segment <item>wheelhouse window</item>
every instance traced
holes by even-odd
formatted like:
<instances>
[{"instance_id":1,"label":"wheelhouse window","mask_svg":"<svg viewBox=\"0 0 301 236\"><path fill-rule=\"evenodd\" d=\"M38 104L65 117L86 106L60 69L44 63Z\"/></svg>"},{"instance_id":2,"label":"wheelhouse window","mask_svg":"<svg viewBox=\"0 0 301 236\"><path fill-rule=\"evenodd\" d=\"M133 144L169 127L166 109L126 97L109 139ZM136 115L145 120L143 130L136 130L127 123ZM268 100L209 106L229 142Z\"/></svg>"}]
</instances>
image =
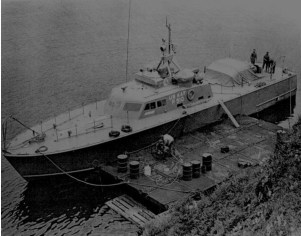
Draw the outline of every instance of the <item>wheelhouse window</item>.
<instances>
[{"instance_id":1,"label":"wheelhouse window","mask_svg":"<svg viewBox=\"0 0 301 236\"><path fill-rule=\"evenodd\" d=\"M156 108L156 102L152 102L147 104L146 105L144 110L151 110Z\"/></svg>"},{"instance_id":2,"label":"wheelhouse window","mask_svg":"<svg viewBox=\"0 0 301 236\"><path fill-rule=\"evenodd\" d=\"M161 107L166 105L166 100L165 99L163 100L157 101L157 107Z\"/></svg>"},{"instance_id":3,"label":"wheelhouse window","mask_svg":"<svg viewBox=\"0 0 301 236\"><path fill-rule=\"evenodd\" d=\"M161 107L162 106L162 102L161 101L157 101L157 107Z\"/></svg>"},{"instance_id":4,"label":"wheelhouse window","mask_svg":"<svg viewBox=\"0 0 301 236\"><path fill-rule=\"evenodd\" d=\"M157 103L153 102L151 103L150 104L150 109L155 109L156 108L156 104Z\"/></svg>"}]
</instances>

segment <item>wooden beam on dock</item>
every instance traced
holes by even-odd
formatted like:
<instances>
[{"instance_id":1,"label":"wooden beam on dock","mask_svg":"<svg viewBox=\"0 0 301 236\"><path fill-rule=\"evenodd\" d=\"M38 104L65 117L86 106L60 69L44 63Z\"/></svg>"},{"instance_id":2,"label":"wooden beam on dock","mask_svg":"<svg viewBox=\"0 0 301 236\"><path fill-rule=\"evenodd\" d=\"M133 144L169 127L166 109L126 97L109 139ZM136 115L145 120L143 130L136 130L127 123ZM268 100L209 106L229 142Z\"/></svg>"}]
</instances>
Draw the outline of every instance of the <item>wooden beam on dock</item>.
<instances>
[{"instance_id":1,"label":"wooden beam on dock","mask_svg":"<svg viewBox=\"0 0 301 236\"><path fill-rule=\"evenodd\" d=\"M238 123L235 119L231 113L225 105L223 101L222 100L218 100L218 101L222 107L229 117L235 126L235 127L239 128L237 127L240 127Z\"/></svg>"}]
</instances>

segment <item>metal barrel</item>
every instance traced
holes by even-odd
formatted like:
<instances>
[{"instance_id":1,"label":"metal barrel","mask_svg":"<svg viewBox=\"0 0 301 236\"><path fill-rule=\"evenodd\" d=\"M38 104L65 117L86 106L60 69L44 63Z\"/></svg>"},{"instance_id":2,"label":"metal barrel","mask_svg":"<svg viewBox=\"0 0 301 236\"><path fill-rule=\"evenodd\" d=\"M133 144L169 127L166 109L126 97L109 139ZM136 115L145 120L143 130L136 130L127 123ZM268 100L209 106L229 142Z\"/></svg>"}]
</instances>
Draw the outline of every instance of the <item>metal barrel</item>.
<instances>
[{"instance_id":1,"label":"metal barrel","mask_svg":"<svg viewBox=\"0 0 301 236\"><path fill-rule=\"evenodd\" d=\"M204 153L203 156L203 166L204 166L206 167L206 171L211 171L212 169L212 155L209 153Z\"/></svg>"},{"instance_id":2,"label":"metal barrel","mask_svg":"<svg viewBox=\"0 0 301 236\"><path fill-rule=\"evenodd\" d=\"M201 165L200 161L194 160L195 161L191 161L192 167L192 177L194 178L198 178L200 177Z\"/></svg>"},{"instance_id":3,"label":"metal barrel","mask_svg":"<svg viewBox=\"0 0 301 236\"><path fill-rule=\"evenodd\" d=\"M190 163L184 163L183 166L183 180L186 181L190 181L192 178L192 164Z\"/></svg>"},{"instance_id":4,"label":"metal barrel","mask_svg":"<svg viewBox=\"0 0 301 236\"><path fill-rule=\"evenodd\" d=\"M127 172L128 156L123 154L122 155L118 155L117 158L118 159L117 162L117 167L118 167L117 169L119 173L125 173Z\"/></svg>"},{"instance_id":5,"label":"metal barrel","mask_svg":"<svg viewBox=\"0 0 301 236\"><path fill-rule=\"evenodd\" d=\"M129 163L130 171L130 178L134 179L138 179L139 177L139 162L137 161L132 161Z\"/></svg>"}]
</instances>

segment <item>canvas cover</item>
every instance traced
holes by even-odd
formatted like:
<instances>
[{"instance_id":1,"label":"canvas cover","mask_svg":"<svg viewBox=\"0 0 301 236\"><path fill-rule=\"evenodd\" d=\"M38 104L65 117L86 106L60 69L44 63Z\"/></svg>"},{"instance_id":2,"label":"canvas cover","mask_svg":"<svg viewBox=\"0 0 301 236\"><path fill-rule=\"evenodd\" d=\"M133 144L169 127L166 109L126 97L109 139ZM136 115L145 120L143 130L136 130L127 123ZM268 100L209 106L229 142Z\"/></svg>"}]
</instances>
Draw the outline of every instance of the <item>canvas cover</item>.
<instances>
[{"instance_id":1,"label":"canvas cover","mask_svg":"<svg viewBox=\"0 0 301 236\"><path fill-rule=\"evenodd\" d=\"M210 64L207 68L206 75L206 79L209 79L210 83L215 84L213 83L221 84L227 86L243 85L241 84L244 83L250 83L250 82L259 78L252 70L252 66L249 62L244 62L230 58L224 58L226 59L221 59L214 62Z\"/></svg>"}]
</instances>

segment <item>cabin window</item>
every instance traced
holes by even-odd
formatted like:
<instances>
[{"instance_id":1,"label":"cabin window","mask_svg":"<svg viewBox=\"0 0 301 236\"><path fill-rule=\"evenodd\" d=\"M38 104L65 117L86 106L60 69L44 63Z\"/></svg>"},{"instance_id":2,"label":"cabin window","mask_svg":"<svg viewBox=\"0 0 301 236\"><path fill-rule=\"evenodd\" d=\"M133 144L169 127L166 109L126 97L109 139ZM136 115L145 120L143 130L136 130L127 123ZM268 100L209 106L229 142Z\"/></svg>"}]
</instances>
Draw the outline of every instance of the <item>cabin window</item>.
<instances>
[{"instance_id":1,"label":"cabin window","mask_svg":"<svg viewBox=\"0 0 301 236\"><path fill-rule=\"evenodd\" d=\"M128 111L140 111L140 109L142 105L138 103L125 103L123 110Z\"/></svg>"},{"instance_id":2,"label":"cabin window","mask_svg":"<svg viewBox=\"0 0 301 236\"><path fill-rule=\"evenodd\" d=\"M203 96L202 96L197 99L200 100L204 98Z\"/></svg>"},{"instance_id":3,"label":"cabin window","mask_svg":"<svg viewBox=\"0 0 301 236\"><path fill-rule=\"evenodd\" d=\"M144 111L145 110L149 110L157 108L156 107L156 102L154 102L146 104Z\"/></svg>"},{"instance_id":4,"label":"cabin window","mask_svg":"<svg viewBox=\"0 0 301 236\"><path fill-rule=\"evenodd\" d=\"M177 107L182 107L183 105L183 103L179 103L181 104L177 104Z\"/></svg>"},{"instance_id":5,"label":"cabin window","mask_svg":"<svg viewBox=\"0 0 301 236\"><path fill-rule=\"evenodd\" d=\"M163 100L157 101L157 107L162 107L166 105L166 100L165 99Z\"/></svg>"},{"instance_id":6,"label":"cabin window","mask_svg":"<svg viewBox=\"0 0 301 236\"><path fill-rule=\"evenodd\" d=\"M145 110L149 110L150 108L150 104L146 104L144 111Z\"/></svg>"},{"instance_id":7,"label":"cabin window","mask_svg":"<svg viewBox=\"0 0 301 236\"><path fill-rule=\"evenodd\" d=\"M150 104L150 109L155 109L156 108L156 104L157 103L153 102L151 103Z\"/></svg>"}]
</instances>

